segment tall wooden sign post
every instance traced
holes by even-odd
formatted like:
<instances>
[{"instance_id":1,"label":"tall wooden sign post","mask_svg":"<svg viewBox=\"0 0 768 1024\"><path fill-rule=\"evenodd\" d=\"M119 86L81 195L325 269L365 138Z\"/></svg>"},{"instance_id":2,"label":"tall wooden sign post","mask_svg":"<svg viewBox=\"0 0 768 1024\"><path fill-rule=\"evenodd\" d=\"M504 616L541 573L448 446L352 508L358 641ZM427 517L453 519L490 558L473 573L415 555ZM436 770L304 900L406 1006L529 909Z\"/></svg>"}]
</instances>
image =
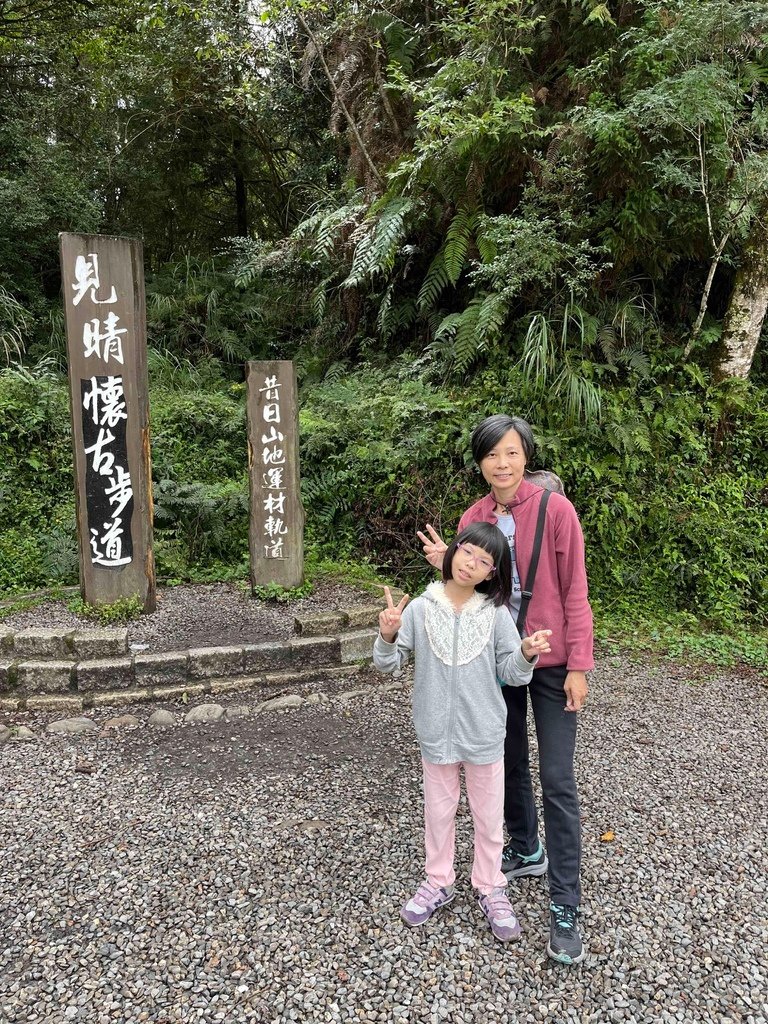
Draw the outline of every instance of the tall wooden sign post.
<instances>
[{"instance_id":1,"label":"tall wooden sign post","mask_svg":"<svg viewBox=\"0 0 768 1024\"><path fill-rule=\"evenodd\" d=\"M253 588L274 583L286 588L298 587L303 581L303 546L304 512L300 497L297 390L294 364L289 361L249 361L247 365L247 398L250 493L250 526L249 533L251 584Z\"/></svg>"},{"instance_id":2,"label":"tall wooden sign post","mask_svg":"<svg viewBox=\"0 0 768 1024\"><path fill-rule=\"evenodd\" d=\"M96 235L60 234L60 253L67 337L79 539L81 592L84 600L95 605L110 604L121 598L139 597L146 612L155 607L155 579L152 540L152 509L146 331L142 244L138 240Z\"/></svg>"}]
</instances>

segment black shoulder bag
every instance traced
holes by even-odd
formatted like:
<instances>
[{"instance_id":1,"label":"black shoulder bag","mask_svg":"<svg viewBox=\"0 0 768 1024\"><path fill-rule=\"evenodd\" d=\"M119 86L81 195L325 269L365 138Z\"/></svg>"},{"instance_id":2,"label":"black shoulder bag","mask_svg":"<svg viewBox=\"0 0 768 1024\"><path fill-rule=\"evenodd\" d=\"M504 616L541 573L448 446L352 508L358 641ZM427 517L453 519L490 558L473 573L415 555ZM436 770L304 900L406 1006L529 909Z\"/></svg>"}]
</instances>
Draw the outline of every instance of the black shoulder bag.
<instances>
[{"instance_id":1,"label":"black shoulder bag","mask_svg":"<svg viewBox=\"0 0 768 1024\"><path fill-rule=\"evenodd\" d=\"M534 586L540 554L546 517L546 510L550 494L550 490L544 490L541 497L538 514L531 559L525 583L525 587L521 593L521 601L516 623L518 631L522 636L528 609L533 593Z\"/></svg>"}]
</instances>

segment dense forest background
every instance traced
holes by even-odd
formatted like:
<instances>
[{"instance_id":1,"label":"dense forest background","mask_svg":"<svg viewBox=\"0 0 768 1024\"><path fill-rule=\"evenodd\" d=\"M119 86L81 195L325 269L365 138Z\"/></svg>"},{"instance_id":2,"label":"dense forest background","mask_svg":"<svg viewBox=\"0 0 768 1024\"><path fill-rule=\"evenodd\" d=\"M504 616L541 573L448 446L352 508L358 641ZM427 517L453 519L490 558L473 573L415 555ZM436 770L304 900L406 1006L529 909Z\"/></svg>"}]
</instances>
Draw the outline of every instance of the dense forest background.
<instances>
[{"instance_id":1,"label":"dense forest background","mask_svg":"<svg viewBox=\"0 0 768 1024\"><path fill-rule=\"evenodd\" d=\"M145 246L158 570L161 581L243 578L248 563L243 361L249 358L295 359L301 388L302 468L310 560L373 565L402 581L425 571L414 532L429 520L450 535L460 511L483 491L467 450L472 425L491 411L523 415L537 427L541 464L558 471L583 520L595 605L630 615L679 610L723 624L765 620L768 592L768 362L763 328L768 287L768 8L740 0L601 2L594 0L420 0L249 3L244 0L0 0L0 587L9 593L78 579L57 233L63 230L139 235Z\"/></svg>"}]
</instances>

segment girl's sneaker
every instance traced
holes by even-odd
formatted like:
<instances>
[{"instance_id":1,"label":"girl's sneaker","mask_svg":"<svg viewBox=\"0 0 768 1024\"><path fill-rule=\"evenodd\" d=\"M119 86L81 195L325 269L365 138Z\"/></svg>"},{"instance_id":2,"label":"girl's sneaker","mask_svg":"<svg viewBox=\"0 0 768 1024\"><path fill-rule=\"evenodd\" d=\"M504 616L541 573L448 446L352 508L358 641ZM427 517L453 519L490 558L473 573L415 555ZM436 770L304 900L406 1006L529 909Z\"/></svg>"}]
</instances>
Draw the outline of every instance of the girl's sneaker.
<instances>
[{"instance_id":1,"label":"girl's sneaker","mask_svg":"<svg viewBox=\"0 0 768 1024\"><path fill-rule=\"evenodd\" d=\"M521 927L504 889L497 888L487 895L483 894L479 895L479 904L489 923L494 937L501 941L509 941L519 938L521 934Z\"/></svg>"},{"instance_id":2,"label":"girl's sneaker","mask_svg":"<svg viewBox=\"0 0 768 1024\"><path fill-rule=\"evenodd\" d=\"M401 908L401 917L411 928L425 923L437 910L451 902L454 898L455 894L453 885L441 888L433 886L429 881L424 881L411 899Z\"/></svg>"}]
</instances>

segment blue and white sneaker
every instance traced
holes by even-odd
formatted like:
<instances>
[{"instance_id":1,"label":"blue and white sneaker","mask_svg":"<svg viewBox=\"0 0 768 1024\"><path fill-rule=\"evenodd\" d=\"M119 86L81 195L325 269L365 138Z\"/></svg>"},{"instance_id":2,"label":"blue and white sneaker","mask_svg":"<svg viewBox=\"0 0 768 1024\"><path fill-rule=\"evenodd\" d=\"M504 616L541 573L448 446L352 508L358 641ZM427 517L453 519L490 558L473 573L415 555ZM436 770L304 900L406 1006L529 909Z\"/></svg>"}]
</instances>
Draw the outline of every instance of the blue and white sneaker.
<instances>
[{"instance_id":1,"label":"blue and white sneaker","mask_svg":"<svg viewBox=\"0 0 768 1024\"><path fill-rule=\"evenodd\" d=\"M548 867L548 860L540 840L534 854L525 857L513 849L511 841L503 848L501 869L508 880L529 876L537 877L545 874Z\"/></svg>"},{"instance_id":2,"label":"blue and white sneaker","mask_svg":"<svg viewBox=\"0 0 768 1024\"><path fill-rule=\"evenodd\" d=\"M547 954L555 961L568 965L579 963L585 958L586 954L577 925L577 907L570 905L560 905L551 903L550 908L550 935L547 947Z\"/></svg>"}]
</instances>

